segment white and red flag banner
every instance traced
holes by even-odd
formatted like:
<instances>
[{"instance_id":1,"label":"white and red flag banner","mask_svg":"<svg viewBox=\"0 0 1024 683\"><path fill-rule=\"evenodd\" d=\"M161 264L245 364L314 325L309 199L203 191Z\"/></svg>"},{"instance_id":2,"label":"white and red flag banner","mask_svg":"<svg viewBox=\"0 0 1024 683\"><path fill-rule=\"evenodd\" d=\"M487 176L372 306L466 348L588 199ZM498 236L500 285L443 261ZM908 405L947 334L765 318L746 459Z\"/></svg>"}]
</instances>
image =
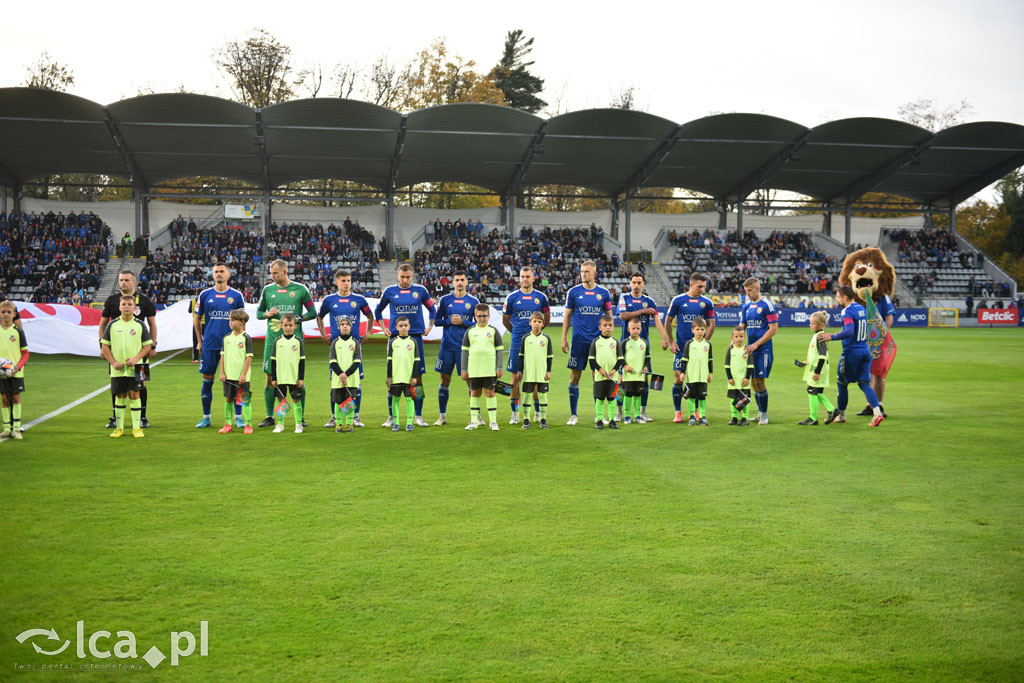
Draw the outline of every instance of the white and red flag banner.
<instances>
[{"instance_id":1,"label":"white and red flag banner","mask_svg":"<svg viewBox=\"0 0 1024 683\"><path fill-rule=\"evenodd\" d=\"M99 346L101 309L67 304L43 304L14 302L21 317L30 352L42 354L70 354L86 356L99 356ZM192 314L188 311L189 303L186 299L156 312L158 350L163 351L192 348ZM257 304L246 303L245 308L250 317L245 330L254 338L265 338L267 327L266 321L256 319ZM303 334L308 339L319 338L316 320L303 322ZM492 306L490 323L503 334L506 330L502 324L500 311ZM436 326L424 341L440 341L443 329ZM383 339L380 327L373 325L373 333ZM379 299L367 299L372 312ZM361 331L365 334L367 323L364 316ZM325 327L329 336L329 320L325 318ZM383 319L390 321L385 310ZM319 301L315 309L319 311Z\"/></svg>"}]
</instances>

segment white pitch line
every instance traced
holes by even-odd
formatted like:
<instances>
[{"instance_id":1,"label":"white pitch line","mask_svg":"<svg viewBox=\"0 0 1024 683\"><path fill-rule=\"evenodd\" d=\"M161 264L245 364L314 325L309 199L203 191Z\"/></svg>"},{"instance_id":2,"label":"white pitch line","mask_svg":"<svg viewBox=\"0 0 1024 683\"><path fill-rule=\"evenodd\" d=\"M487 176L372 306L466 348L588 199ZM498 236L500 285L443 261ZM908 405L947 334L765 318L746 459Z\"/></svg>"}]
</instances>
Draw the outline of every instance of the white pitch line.
<instances>
[{"instance_id":1,"label":"white pitch line","mask_svg":"<svg viewBox=\"0 0 1024 683\"><path fill-rule=\"evenodd\" d=\"M110 390L110 385L108 384L74 401L44 415L29 422L22 426L23 431L42 423L78 406L79 405ZM186 349L181 349L151 364L152 367L156 367L182 353ZM0 439L0 443L10 440L10 438Z\"/></svg>"}]
</instances>

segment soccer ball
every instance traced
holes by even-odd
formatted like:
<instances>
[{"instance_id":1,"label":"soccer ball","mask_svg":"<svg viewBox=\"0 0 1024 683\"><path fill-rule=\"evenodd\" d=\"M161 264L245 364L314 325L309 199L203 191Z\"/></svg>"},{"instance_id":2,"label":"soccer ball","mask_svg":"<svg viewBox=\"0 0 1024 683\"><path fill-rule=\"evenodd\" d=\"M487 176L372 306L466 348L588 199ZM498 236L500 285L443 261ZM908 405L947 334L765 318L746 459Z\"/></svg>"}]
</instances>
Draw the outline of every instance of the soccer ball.
<instances>
[{"instance_id":1,"label":"soccer ball","mask_svg":"<svg viewBox=\"0 0 1024 683\"><path fill-rule=\"evenodd\" d=\"M16 367L14 362L7 358L0 358L0 376L7 378L12 377L16 372Z\"/></svg>"}]
</instances>

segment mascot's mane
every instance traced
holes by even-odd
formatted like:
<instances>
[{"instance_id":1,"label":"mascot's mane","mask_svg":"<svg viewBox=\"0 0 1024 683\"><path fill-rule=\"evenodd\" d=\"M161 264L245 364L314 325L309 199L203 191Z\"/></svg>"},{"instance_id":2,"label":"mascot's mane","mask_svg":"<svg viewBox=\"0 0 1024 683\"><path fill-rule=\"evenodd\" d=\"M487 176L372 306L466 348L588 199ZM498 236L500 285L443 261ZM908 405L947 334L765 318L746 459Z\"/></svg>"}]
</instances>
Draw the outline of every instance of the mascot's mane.
<instances>
[{"instance_id":1,"label":"mascot's mane","mask_svg":"<svg viewBox=\"0 0 1024 683\"><path fill-rule=\"evenodd\" d=\"M849 285L855 290L859 304L864 304L863 290L856 287L856 278L853 272L857 264L871 264L875 273L875 285L871 293L872 298L877 302L885 296L892 297L895 283L896 275L894 267L890 264L882 251L874 247L868 247L851 253L846 256L838 281L840 285Z\"/></svg>"}]
</instances>

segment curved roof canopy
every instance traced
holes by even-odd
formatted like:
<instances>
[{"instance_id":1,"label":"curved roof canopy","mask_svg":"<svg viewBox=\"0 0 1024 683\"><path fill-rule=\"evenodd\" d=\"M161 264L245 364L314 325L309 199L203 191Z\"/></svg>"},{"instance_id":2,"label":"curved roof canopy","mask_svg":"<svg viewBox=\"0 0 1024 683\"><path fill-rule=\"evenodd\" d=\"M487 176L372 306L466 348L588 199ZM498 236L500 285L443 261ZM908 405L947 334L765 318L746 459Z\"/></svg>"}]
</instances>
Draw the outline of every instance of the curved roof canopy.
<instances>
[{"instance_id":1,"label":"curved roof canopy","mask_svg":"<svg viewBox=\"0 0 1024 683\"><path fill-rule=\"evenodd\" d=\"M518 110L486 104L450 104L405 114L360 101L326 98L291 101L258 110L221 98L190 94L145 95L104 106L76 96L32 88L0 88L0 178L10 186L50 174L84 172L129 178L147 188L171 179L194 176L224 176L251 183L268 191L296 181L326 178L350 180L387 190L430 181L466 182L508 195L529 186L552 184L579 185L610 196L622 196L641 188L684 188L734 202L759 188L788 189L840 207L871 191L887 192L939 208L958 203L1024 163L1024 126L997 122L969 123L934 133L900 121L877 118L849 118L812 127L761 114L720 114L680 124L643 112L606 109L579 110L546 120Z\"/></svg>"}]
</instances>

